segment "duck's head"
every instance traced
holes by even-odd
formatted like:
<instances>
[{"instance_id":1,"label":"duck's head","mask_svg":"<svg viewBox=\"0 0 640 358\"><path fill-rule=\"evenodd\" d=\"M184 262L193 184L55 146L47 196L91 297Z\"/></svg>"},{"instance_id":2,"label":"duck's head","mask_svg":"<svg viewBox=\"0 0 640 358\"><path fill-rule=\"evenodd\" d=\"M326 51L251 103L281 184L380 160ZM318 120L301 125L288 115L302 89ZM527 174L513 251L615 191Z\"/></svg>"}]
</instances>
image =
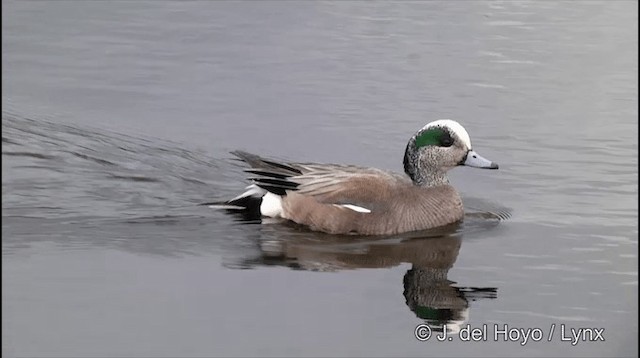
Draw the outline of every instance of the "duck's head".
<instances>
[{"instance_id":1,"label":"duck's head","mask_svg":"<svg viewBox=\"0 0 640 358\"><path fill-rule=\"evenodd\" d=\"M498 169L498 165L476 153L472 148L470 138L464 127L454 120L442 119L430 123L419 130L409 141L406 148L404 159L404 166L406 174L417 184L431 186L445 184L449 182L445 175L448 170L460 165L488 169Z\"/></svg>"}]
</instances>

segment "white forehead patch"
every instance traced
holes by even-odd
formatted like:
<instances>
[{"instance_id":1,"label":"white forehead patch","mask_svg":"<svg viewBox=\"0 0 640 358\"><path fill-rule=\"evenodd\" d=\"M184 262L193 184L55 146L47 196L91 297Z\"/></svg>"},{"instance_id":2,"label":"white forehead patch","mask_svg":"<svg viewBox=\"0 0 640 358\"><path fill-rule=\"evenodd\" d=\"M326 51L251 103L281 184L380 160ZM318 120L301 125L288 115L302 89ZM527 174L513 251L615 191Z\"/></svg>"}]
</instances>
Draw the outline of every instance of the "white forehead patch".
<instances>
[{"instance_id":1,"label":"white forehead patch","mask_svg":"<svg viewBox=\"0 0 640 358\"><path fill-rule=\"evenodd\" d=\"M428 123L423 129L434 127L445 127L449 128L452 132L456 134L461 141L466 145L468 149L472 149L469 135L463 126L457 122L453 120L449 119L441 119Z\"/></svg>"}]
</instances>

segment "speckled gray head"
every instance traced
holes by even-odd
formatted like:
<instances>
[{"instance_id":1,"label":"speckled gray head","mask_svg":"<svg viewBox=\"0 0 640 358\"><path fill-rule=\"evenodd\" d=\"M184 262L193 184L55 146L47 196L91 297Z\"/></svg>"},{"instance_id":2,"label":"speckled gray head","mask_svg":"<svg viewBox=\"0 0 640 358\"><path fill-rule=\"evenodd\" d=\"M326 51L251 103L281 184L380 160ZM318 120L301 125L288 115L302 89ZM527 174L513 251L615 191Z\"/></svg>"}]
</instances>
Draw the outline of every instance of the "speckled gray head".
<instances>
[{"instance_id":1,"label":"speckled gray head","mask_svg":"<svg viewBox=\"0 0 640 358\"><path fill-rule=\"evenodd\" d=\"M427 186L445 185L449 183L446 172L456 166L460 165L488 169L498 169L498 165L476 153L472 148L470 138L464 127L454 120L446 119L441 119L430 123L419 130L409 141L405 150L404 167L406 173L416 185Z\"/></svg>"}]
</instances>

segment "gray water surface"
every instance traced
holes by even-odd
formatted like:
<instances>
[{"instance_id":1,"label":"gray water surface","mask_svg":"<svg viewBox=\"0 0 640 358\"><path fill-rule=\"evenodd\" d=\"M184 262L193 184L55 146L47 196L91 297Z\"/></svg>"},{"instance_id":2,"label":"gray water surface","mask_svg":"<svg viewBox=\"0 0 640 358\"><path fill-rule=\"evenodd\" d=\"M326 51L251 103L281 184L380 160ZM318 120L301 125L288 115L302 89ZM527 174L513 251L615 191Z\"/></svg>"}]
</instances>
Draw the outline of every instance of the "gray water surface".
<instances>
[{"instance_id":1,"label":"gray water surface","mask_svg":"<svg viewBox=\"0 0 640 358\"><path fill-rule=\"evenodd\" d=\"M2 194L2 350L4 356L148 356L637 356L638 314L637 1L408 2L10 1L3 1ZM468 129L475 151L501 165L498 172L456 167L450 179L463 195L468 213L463 224L437 231L380 238L355 238L312 233L290 224L249 222L197 204L235 197L248 183L228 152L237 149L290 160L356 164L402 171L402 156L408 138L426 123L439 118L455 118ZM540 341L494 339L496 326L544 332ZM417 341L413 329L427 323L436 335L445 322L453 333L451 341ZM562 341L561 329L602 329L604 341ZM485 327L489 333L483 341L463 341L455 331ZM481 214L487 211L511 214L502 222Z\"/></svg>"}]
</instances>

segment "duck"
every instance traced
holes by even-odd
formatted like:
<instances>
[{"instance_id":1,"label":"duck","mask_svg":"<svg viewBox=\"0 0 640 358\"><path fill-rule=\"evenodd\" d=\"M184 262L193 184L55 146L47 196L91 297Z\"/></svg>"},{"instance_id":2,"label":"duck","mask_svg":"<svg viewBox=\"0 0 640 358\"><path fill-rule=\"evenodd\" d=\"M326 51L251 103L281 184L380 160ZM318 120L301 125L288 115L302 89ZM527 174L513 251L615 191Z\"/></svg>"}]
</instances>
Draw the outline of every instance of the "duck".
<instances>
[{"instance_id":1,"label":"duck","mask_svg":"<svg viewBox=\"0 0 640 358\"><path fill-rule=\"evenodd\" d=\"M249 168L244 169L251 183L243 193L227 201L209 206L233 211L252 212L263 218L278 218L298 224L311 230L332 234L363 235L390 235L436 228L461 222L464 217L464 209L460 194L450 183L446 172L456 167L463 166L486 169L498 169L499 165L479 155L472 147L469 134L461 124L452 119L439 119L426 124L411 137L406 145L403 162L404 174L375 168L352 165L281 161L238 150L230 153Z\"/></svg>"}]
</instances>

